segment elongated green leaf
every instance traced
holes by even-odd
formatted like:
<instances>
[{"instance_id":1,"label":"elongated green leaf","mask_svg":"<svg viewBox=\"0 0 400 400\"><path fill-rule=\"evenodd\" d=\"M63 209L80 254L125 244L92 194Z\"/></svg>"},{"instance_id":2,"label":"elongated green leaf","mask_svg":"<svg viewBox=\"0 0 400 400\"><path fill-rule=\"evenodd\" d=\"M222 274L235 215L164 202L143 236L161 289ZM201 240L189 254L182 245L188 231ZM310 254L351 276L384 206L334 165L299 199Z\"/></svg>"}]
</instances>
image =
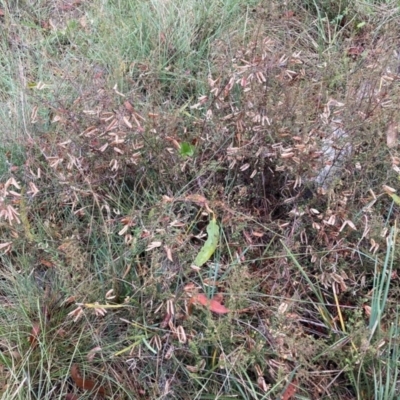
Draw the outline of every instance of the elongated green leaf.
<instances>
[{"instance_id":1,"label":"elongated green leaf","mask_svg":"<svg viewBox=\"0 0 400 400\"><path fill-rule=\"evenodd\" d=\"M392 198L394 202L398 205L400 205L400 197L397 195L393 193L388 193Z\"/></svg>"},{"instance_id":2,"label":"elongated green leaf","mask_svg":"<svg viewBox=\"0 0 400 400\"><path fill-rule=\"evenodd\" d=\"M214 216L213 218L209 223L207 227L207 232L208 236L206 241L200 251L197 255L194 261L194 266L200 267L209 260L214 253L217 247L219 238L219 226Z\"/></svg>"}]
</instances>

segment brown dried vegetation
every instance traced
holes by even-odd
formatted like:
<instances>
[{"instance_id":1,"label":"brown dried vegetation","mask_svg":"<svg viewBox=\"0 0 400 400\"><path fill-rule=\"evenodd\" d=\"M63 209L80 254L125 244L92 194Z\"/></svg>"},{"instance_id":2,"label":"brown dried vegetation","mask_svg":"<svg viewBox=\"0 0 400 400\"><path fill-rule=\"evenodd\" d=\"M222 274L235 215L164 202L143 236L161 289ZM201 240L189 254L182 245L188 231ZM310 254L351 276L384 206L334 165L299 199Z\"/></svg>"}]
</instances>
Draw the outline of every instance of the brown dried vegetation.
<instances>
[{"instance_id":1,"label":"brown dried vegetation","mask_svg":"<svg viewBox=\"0 0 400 400\"><path fill-rule=\"evenodd\" d=\"M398 188L399 159L397 142L399 89L397 45L392 39L399 33L385 7L363 13L350 1L345 22L335 24L318 17L309 2L288 2L288 7L269 1L246 9L248 13L245 37L235 31L210 41L209 70L188 71L185 77L177 62L163 68L182 74L180 83L169 86L151 59L127 59L117 69L81 60L82 75L72 59L70 69L60 61L51 72L62 77L62 90L41 82L30 64L18 71L29 110L20 126L25 134L13 141L25 153L20 159L11 145L0 187L2 325L13 327L0 343L2 393L26 390L26 398L75 398L77 390L97 390L97 395L116 399L194 398L195 394L278 398L370 398L369 378L387 340L372 342L368 332L375 264L384 263L390 228L396 224L398 207L382 189L383 184ZM79 32L94 32L83 1L55 4L38 23L49 40L56 35L60 51L72 51L79 42ZM198 271L190 267L203 242L211 209L217 217L222 233L215 257ZM388 331L399 290L390 286L387 315L381 332ZM165 31L158 37L172 61L178 50ZM10 48L24 47L20 30L10 24ZM83 363L101 380L84 379L76 368ZM13 377L28 369L29 385L19 387ZM179 152L183 143L190 144L195 154L186 157ZM0 17L17 18L16 9L7 9ZM392 282L399 280L393 271Z\"/></svg>"}]
</instances>

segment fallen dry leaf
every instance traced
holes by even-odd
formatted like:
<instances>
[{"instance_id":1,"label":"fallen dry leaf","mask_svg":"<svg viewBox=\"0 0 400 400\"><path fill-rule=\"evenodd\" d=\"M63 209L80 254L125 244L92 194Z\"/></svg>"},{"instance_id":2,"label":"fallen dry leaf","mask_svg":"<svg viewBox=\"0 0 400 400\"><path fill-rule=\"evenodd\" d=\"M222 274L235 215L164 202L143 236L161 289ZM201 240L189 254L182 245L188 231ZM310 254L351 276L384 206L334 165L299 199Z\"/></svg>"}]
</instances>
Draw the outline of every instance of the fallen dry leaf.
<instances>
[{"instance_id":1,"label":"fallen dry leaf","mask_svg":"<svg viewBox=\"0 0 400 400\"><path fill-rule=\"evenodd\" d=\"M347 50L347 55L353 58L355 58L359 56L364 52L364 48L361 46L353 46L348 49Z\"/></svg>"},{"instance_id":2,"label":"fallen dry leaf","mask_svg":"<svg viewBox=\"0 0 400 400\"><path fill-rule=\"evenodd\" d=\"M265 393L267 393L269 388L269 385L267 385L263 376L259 376L257 379L257 383L259 388Z\"/></svg>"},{"instance_id":3,"label":"fallen dry leaf","mask_svg":"<svg viewBox=\"0 0 400 400\"><path fill-rule=\"evenodd\" d=\"M93 380L89 379L84 379L80 374L78 366L74 363L71 367L70 373L73 380L75 384L78 388L90 391L94 391L101 395L106 395L106 391L104 387L98 385L98 383Z\"/></svg>"},{"instance_id":4,"label":"fallen dry leaf","mask_svg":"<svg viewBox=\"0 0 400 400\"><path fill-rule=\"evenodd\" d=\"M67 395L66 393L66 398L64 399L69 400L79 400L78 396L74 395L75 394L68 393Z\"/></svg>"},{"instance_id":5,"label":"fallen dry leaf","mask_svg":"<svg viewBox=\"0 0 400 400\"><path fill-rule=\"evenodd\" d=\"M198 205L203 206L208 202L206 198L204 196L197 194L190 194L185 197L185 200L188 201L193 202Z\"/></svg>"},{"instance_id":6,"label":"fallen dry leaf","mask_svg":"<svg viewBox=\"0 0 400 400\"><path fill-rule=\"evenodd\" d=\"M387 138L387 146L390 148L392 148L396 146L398 142L398 125L393 122L392 122L388 125L386 134Z\"/></svg>"},{"instance_id":7,"label":"fallen dry leaf","mask_svg":"<svg viewBox=\"0 0 400 400\"><path fill-rule=\"evenodd\" d=\"M80 5L81 5L81 0L76 0L68 4L64 4L59 6L59 10L64 11L69 11L73 10Z\"/></svg>"},{"instance_id":8,"label":"fallen dry leaf","mask_svg":"<svg viewBox=\"0 0 400 400\"><path fill-rule=\"evenodd\" d=\"M167 255L168 260L172 262L173 262L172 253L171 249L167 246L165 244L164 249Z\"/></svg>"},{"instance_id":9,"label":"fallen dry leaf","mask_svg":"<svg viewBox=\"0 0 400 400\"><path fill-rule=\"evenodd\" d=\"M4 243L0 243L0 250L2 249L6 249L5 252L8 252L10 250L12 243L13 242L8 242Z\"/></svg>"},{"instance_id":10,"label":"fallen dry leaf","mask_svg":"<svg viewBox=\"0 0 400 400\"><path fill-rule=\"evenodd\" d=\"M208 299L206 295L201 293L195 295L190 299L189 306L189 310L191 310L191 306L194 304L199 304L208 308L213 312L217 314L225 314L230 312L230 310L225 307L225 306L221 304L220 300L221 296L217 294L213 299Z\"/></svg>"},{"instance_id":11,"label":"fallen dry leaf","mask_svg":"<svg viewBox=\"0 0 400 400\"><path fill-rule=\"evenodd\" d=\"M46 266L44 267L50 268L54 267L54 264L52 262L45 259L40 259L39 261L41 265Z\"/></svg>"},{"instance_id":12,"label":"fallen dry leaf","mask_svg":"<svg viewBox=\"0 0 400 400\"><path fill-rule=\"evenodd\" d=\"M286 20L287 19L293 18L295 15L294 11L293 10L289 10L287 11L283 14L283 16Z\"/></svg>"},{"instance_id":13,"label":"fallen dry leaf","mask_svg":"<svg viewBox=\"0 0 400 400\"><path fill-rule=\"evenodd\" d=\"M131 112L132 113L134 112L134 108L133 107L129 101L125 101L124 104L125 107L127 111Z\"/></svg>"},{"instance_id":14,"label":"fallen dry leaf","mask_svg":"<svg viewBox=\"0 0 400 400\"><path fill-rule=\"evenodd\" d=\"M216 293L213 298L214 301L221 303L223 302L223 294L221 293Z\"/></svg>"},{"instance_id":15,"label":"fallen dry leaf","mask_svg":"<svg viewBox=\"0 0 400 400\"><path fill-rule=\"evenodd\" d=\"M370 317L371 316L371 312L372 308L371 307L367 305L363 305L364 311L367 317Z\"/></svg>"},{"instance_id":16,"label":"fallen dry leaf","mask_svg":"<svg viewBox=\"0 0 400 400\"><path fill-rule=\"evenodd\" d=\"M172 315L173 314L167 313L166 313L160 325L161 328L164 329L168 326L170 321L171 321Z\"/></svg>"},{"instance_id":17,"label":"fallen dry leaf","mask_svg":"<svg viewBox=\"0 0 400 400\"><path fill-rule=\"evenodd\" d=\"M33 323L31 332L28 338L29 343L30 341L31 348L35 348L37 346L38 342L38 337L40 333L41 329L40 325L38 322L34 322L36 323Z\"/></svg>"},{"instance_id":18,"label":"fallen dry leaf","mask_svg":"<svg viewBox=\"0 0 400 400\"><path fill-rule=\"evenodd\" d=\"M92 362L96 354L97 353L103 350L102 349L102 348L98 346L94 348L89 351L87 355L87 358L89 362Z\"/></svg>"},{"instance_id":19,"label":"fallen dry leaf","mask_svg":"<svg viewBox=\"0 0 400 400\"><path fill-rule=\"evenodd\" d=\"M158 241L153 241L155 242L151 242L148 247L147 247L145 251L150 251L155 248L160 247L162 244L162 242Z\"/></svg>"},{"instance_id":20,"label":"fallen dry leaf","mask_svg":"<svg viewBox=\"0 0 400 400\"><path fill-rule=\"evenodd\" d=\"M281 400L291 400L295 395L297 391L297 383L295 379L294 381L290 382L282 396Z\"/></svg>"},{"instance_id":21,"label":"fallen dry leaf","mask_svg":"<svg viewBox=\"0 0 400 400\"><path fill-rule=\"evenodd\" d=\"M179 143L175 138L171 137L167 136L169 137L166 137L165 139L173 144L175 148L179 150L181 147Z\"/></svg>"}]
</instances>

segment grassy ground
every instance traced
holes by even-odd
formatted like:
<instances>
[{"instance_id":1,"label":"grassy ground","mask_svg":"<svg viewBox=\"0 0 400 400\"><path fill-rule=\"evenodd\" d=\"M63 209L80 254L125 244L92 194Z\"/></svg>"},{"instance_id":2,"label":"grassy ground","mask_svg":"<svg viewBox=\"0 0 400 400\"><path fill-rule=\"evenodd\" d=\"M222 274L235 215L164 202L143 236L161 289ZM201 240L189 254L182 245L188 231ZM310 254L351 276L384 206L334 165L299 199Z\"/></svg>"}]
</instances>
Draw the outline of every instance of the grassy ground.
<instances>
[{"instance_id":1,"label":"grassy ground","mask_svg":"<svg viewBox=\"0 0 400 400\"><path fill-rule=\"evenodd\" d=\"M0 391L3 399L338 399L392 399L400 396L397 373L399 356L397 215L400 203L394 192L399 186L398 119L400 58L397 2L346 0L333 5L329 1L183 0L75 0L0 1L0 110L2 123L0 129Z\"/></svg>"}]
</instances>

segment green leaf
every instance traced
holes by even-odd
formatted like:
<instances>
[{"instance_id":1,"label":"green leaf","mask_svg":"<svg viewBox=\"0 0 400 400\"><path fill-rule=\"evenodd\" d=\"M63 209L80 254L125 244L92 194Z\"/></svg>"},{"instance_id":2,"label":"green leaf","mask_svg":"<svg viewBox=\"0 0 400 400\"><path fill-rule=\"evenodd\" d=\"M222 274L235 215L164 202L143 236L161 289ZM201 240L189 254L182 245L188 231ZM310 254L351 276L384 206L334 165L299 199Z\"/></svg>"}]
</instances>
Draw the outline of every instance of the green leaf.
<instances>
[{"instance_id":1,"label":"green leaf","mask_svg":"<svg viewBox=\"0 0 400 400\"><path fill-rule=\"evenodd\" d=\"M389 195L397 205L400 205L400 197L397 195L393 193L388 193Z\"/></svg>"},{"instance_id":2,"label":"green leaf","mask_svg":"<svg viewBox=\"0 0 400 400\"><path fill-rule=\"evenodd\" d=\"M219 239L219 226L214 216L213 218L209 223L207 227L207 232L208 236L206 241L200 251L197 255L194 261L194 266L200 267L209 260L214 253L217 247Z\"/></svg>"},{"instance_id":3,"label":"green leaf","mask_svg":"<svg viewBox=\"0 0 400 400\"><path fill-rule=\"evenodd\" d=\"M194 153L195 147L189 143L187 142L183 142L180 144L180 148L179 151L182 156L186 156L190 157L194 155Z\"/></svg>"}]
</instances>

